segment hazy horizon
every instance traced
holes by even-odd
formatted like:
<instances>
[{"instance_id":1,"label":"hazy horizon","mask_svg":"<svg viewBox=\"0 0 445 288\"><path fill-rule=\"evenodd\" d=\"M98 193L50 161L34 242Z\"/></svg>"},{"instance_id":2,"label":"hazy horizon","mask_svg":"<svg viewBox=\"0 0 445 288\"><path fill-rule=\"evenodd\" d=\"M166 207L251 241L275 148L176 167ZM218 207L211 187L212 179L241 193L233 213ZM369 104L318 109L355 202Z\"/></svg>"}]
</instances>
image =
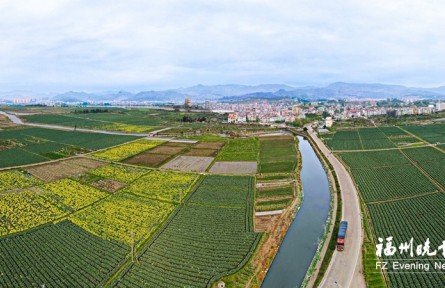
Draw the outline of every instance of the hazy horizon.
<instances>
[{"instance_id":1,"label":"hazy horizon","mask_svg":"<svg viewBox=\"0 0 445 288\"><path fill-rule=\"evenodd\" d=\"M336 2L328 1L309 2L281 0L271 3L267 1L184 1L173 0L150 3L138 0L124 1L54 1L36 2L7 0L0 3L4 15L0 20L0 91L21 90L43 92L85 91L90 92L123 90L133 92L147 90L162 90L193 86L198 84L211 85L230 83L252 85L267 83L285 84L296 87L307 86L324 86L334 82L395 84L413 87L435 87L444 85L445 57L442 52L445 36L441 28L445 23L442 13L445 3L431 0L425 1L416 0L408 2L399 0L355 1Z\"/></svg>"}]
</instances>

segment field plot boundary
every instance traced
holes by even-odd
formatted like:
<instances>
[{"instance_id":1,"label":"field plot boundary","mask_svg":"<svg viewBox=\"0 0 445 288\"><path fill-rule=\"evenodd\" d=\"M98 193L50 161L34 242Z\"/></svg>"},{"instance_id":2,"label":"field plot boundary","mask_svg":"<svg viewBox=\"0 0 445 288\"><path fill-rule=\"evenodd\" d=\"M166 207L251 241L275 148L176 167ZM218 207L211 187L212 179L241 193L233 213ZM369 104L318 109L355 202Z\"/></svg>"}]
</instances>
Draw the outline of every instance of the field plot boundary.
<instances>
[{"instance_id":1,"label":"field plot boundary","mask_svg":"<svg viewBox=\"0 0 445 288\"><path fill-rule=\"evenodd\" d=\"M179 155L174 158L161 166L160 169L173 170L192 172L205 172L210 165L214 161L214 157L197 156Z\"/></svg>"},{"instance_id":2,"label":"field plot boundary","mask_svg":"<svg viewBox=\"0 0 445 288\"><path fill-rule=\"evenodd\" d=\"M211 173L219 174L234 175L244 175L242 174L252 175L256 174L257 170L257 162L249 161L215 161L208 171Z\"/></svg>"}]
</instances>

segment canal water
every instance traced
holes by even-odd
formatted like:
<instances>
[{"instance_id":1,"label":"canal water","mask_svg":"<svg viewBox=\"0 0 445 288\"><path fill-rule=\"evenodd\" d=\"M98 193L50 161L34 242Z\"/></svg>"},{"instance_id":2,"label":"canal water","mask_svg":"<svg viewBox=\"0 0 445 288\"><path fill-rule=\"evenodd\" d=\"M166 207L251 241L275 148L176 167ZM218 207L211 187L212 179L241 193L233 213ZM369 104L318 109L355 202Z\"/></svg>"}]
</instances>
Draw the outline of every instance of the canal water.
<instances>
[{"instance_id":1,"label":"canal water","mask_svg":"<svg viewBox=\"0 0 445 288\"><path fill-rule=\"evenodd\" d=\"M321 239L323 235L330 208L330 194L328 178L322 165L310 144L307 140L302 137L298 136L299 142L299 147L302 157L301 181L304 195L303 202L297 215L293 221L282 243L261 287L264 288L291 288L300 287L318 247L318 243Z\"/></svg>"}]
</instances>

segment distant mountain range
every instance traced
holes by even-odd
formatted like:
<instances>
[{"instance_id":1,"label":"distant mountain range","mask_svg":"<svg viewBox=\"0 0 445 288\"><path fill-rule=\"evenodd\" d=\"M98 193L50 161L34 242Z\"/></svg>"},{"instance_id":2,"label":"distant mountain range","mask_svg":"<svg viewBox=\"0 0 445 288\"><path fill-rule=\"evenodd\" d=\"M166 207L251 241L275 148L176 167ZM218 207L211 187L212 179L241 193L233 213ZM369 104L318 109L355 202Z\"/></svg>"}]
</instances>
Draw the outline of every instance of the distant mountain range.
<instances>
[{"instance_id":1,"label":"distant mountain range","mask_svg":"<svg viewBox=\"0 0 445 288\"><path fill-rule=\"evenodd\" d=\"M274 84L265 84L253 86L233 84L223 85L198 85L186 88L173 89L157 91L142 91L137 93L133 93L125 91L93 93L79 92L71 91L56 95L49 93L41 93L37 94L27 91L0 92L0 99L29 98L44 98L50 100L65 102L108 101L131 101L160 103L164 102L182 103L186 97L190 97L194 103L209 100L232 101L254 99L271 99L294 98L313 100L322 98L327 99L362 98L376 99L399 98L410 96L416 96L421 98L440 99L445 99L445 86L430 88L419 88L396 85L374 84L366 84L337 82L324 87L294 87L286 85Z\"/></svg>"}]
</instances>

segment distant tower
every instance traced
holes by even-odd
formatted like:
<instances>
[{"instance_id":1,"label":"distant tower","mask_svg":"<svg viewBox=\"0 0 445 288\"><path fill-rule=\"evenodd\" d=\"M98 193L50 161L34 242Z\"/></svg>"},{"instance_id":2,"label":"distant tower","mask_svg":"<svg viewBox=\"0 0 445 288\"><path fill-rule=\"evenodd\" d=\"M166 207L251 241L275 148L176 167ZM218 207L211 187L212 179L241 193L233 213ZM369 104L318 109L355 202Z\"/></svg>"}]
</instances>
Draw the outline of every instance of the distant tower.
<instances>
[{"instance_id":1,"label":"distant tower","mask_svg":"<svg viewBox=\"0 0 445 288\"><path fill-rule=\"evenodd\" d=\"M191 98L187 97L186 99L185 97L185 101L184 104L185 108L191 108L192 106L192 102Z\"/></svg>"}]
</instances>

